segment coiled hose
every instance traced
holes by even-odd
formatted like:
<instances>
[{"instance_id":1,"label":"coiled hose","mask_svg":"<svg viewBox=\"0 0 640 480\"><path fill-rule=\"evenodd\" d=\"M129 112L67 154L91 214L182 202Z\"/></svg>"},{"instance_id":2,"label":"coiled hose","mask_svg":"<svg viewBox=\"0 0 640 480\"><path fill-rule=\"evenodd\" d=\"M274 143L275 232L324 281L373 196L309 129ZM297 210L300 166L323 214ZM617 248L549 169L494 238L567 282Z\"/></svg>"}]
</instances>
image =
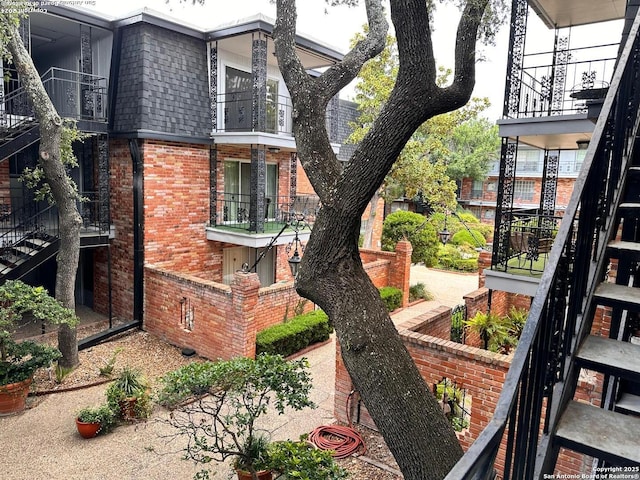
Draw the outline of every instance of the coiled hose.
<instances>
[{"instance_id":1,"label":"coiled hose","mask_svg":"<svg viewBox=\"0 0 640 480\"><path fill-rule=\"evenodd\" d=\"M320 449L325 450L335 450L334 457L340 459L345 458L357 452L362 447L364 453L365 448L364 441L359 433L352 426L349 411L350 401L354 391L351 391L348 397L346 407L349 426L333 425L327 425L318 427L309 434L309 440Z\"/></svg>"}]
</instances>

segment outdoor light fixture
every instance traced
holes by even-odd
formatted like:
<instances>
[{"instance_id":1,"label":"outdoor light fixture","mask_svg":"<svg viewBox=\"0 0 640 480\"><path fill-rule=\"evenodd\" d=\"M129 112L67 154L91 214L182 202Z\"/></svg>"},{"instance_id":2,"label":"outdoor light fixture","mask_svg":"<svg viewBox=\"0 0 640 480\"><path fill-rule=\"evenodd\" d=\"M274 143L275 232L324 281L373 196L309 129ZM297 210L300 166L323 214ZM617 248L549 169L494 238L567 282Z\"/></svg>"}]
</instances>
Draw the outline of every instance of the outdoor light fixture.
<instances>
[{"instance_id":1,"label":"outdoor light fixture","mask_svg":"<svg viewBox=\"0 0 640 480\"><path fill-rule=\"evenodd\" d=\"M293 242L295 245L295 249L293 254L288 260L291 272L294 279L296 278L300 267L301 257L298 250L298 243L300 243L301 248L302 246L296 231L296 235Z\"/></svg>"},{"instance_id":2,"label":"outdoor light fixture","mask_svg":"<svg viewBox=\"0 0 640 480\"><path fill-rule=\"evenodd\" d=\"M309 226L305 220L303 214L293 214L292 219L287 222L276 236L272 238L270 242L261 253L252 266L245 262L242 266L242 272L247 273L255 270L256 266L266 254L275 245L277 240L284 232L288 228L292 228L295 233L294 239L286 246L286 251L288 255L293 249L293 255L287 259L291 270L292 275L295 279L299 271L301 260L301 255L304 251L304 243L299 239L298 233Z\"/></svg>"},{"instance_id":3,"label":"outdoor light fixture","mask_svg":"<svg viewBox=\"0 0 640 480\"><path fill-rule=\"evenodd\" d=\"M576 142L578 150L585 150L588 148L590 141L588 140L579 140Z\"/></svg>"},{"instance_id":4,"label":"outdoor light fixture","mask_svg":"<svg viewBox=\"0 0 640 480\"><path fill-rule=\"evenodd\" d=\"M446 245L451 235L447 227L447 223L448 211L445 211L444 226L443 230L439 231L438 234L440 242L444 245Z\"/></svg>"},{"instance_id":5,"label":"outdoor light fixture","mask_svg":"<svg viewBox=\"0 0 640 480\"><path fill-rule=\"evenodd\" d=\"M304 219L304 215L297 214L289 224L296 234L293 240L286 248L286 252L288 253L292 250L294 251L293 255L288 260L292 275L295 279L299 271L300 265L302 259L300 253L304 251L304 245L298 235L299 231L308 226Z\"/></svg>"},{"instance_id":6,"label":"outdoor light fixture","mask_svg":"<svg viewBox=\"0 0 640 480\"><path fill-rule=\"evenodd\" d=\"M269 147L268 150L271 153L276 154L280 152L280 148L278 147Z\"/></svg>"}]
</instances>

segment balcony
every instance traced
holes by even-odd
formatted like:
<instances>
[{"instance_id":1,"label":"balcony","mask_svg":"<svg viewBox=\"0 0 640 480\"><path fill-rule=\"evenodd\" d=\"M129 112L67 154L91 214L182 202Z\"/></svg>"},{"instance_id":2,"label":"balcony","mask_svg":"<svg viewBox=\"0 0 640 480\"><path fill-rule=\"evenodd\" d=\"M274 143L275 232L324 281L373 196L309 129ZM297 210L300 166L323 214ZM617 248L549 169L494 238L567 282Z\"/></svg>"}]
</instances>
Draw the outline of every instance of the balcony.
<instances>
[{"instance_id":1,"label":"balcony","mask_svg":"<svg viewBox=\"0 0 640 480\"><path fill-rule=\"evenodd\" d=\"M293 238L294 232L288 228L289 222L296 217L302 216L305 222L311 226L314 222L320 206L318 197L313 195L300 195L295 197L283 196L265 195L262 215L258 218L256 208L250 194L241 194L222 191L216 193L215 209L212 213L210 224L207 228L207 239L215 241L219 241L258 248L266 246L274 236L282 232L275 245L286 244ZM309 237L310 229L298 235L304 240Z\"/></svg>"},{"instance_id":2,"label":"balcony","mask_svg":"<svg viewBox=\"0 0 640 480\"><path fill-rule=\"evenodd\" d=\"M505 94L505 105L504 118L498 121L501 137L518 138L520 143L543 149L575 149L577 142L589 140L610 84L615 65L619 43L614 43L570 49L562 44L568 44L568 39L562 37L556 50L524 54L521 65L513 65Z\"/></svg>"},{"instance_id":3,"label":"balcony","mask_svg":"<svg viewBox=\"0 0 640 480\"><path fill-rule=\"evenodd\" d=\"M491 289L520 294L533 295L548 261L550 252L562 218L548 215L542 215L526 210L511 212L509 218L498 225L493 247L492 267L490 271L485 271L486 277L486 286Z\"/></svg>"},{"instance_id":4,"label":"balcony","mask_svg":"<svg viewBox=\"0 0 640 480\"><path fill-rule=\"evenodd\" d=\"M590 107L601 106L612 76L619 44L611 44L573 49L562 49L554 53L550 51L524 55L523 67L520 78L520 97L515 109L507 113L509 118L520 118L543 117L558 115L587 114ZM599 107L595 113L588 118L597 118Z\"/></svg>"},{"instance_id":5,"label":"balcony","mask_svg":"<svg viewBox=\"0 0 640 480\"><path fill-rule=\"evenodd\" d=\"M260 144L274 147L295 149L295 142L293 138L292 123L293 107L289 96L267 94L266 103L260 102L254 95L253 91L248 90L231 93L218 94L216 98L216 106L218 114L218 120L214 130L214 136L216 142L232 144ZM333 142L331 124L337 120L337 114L330 103L325 118L325 125ZM264 108L264 112L260 111Z\"/></svg>"},{"instance_id":6,"label":"balcony","mask_svg":"<svg viewBox=\"0 0 640 480\"><path fill-rule=\"evenodd\" d=\"M46 91L60 116L66 118L77 120L79 129L86 131L106 132L107 110L107 79L103 77L52 67L43 74L41 78ZM34 112L26 92L16 79L18 74L10 69L4 69L8 79L5 83L6 93L0 105L0 127L3 131L16 130L34 125Z\"/></svg>"}]
</instances>

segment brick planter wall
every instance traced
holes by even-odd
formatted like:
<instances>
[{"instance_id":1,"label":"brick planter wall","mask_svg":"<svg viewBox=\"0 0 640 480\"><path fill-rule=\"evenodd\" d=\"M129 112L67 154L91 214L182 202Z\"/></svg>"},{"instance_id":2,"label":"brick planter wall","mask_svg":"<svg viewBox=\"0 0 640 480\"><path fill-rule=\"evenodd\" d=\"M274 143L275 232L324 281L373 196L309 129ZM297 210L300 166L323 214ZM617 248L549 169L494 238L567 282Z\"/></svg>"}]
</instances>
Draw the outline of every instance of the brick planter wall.
<instances>
[{"instance_id":1,"label":"brick planter wall","mask_svg":"<svg viewBox=\"0 0 640 480\"><path fill-rule=\"evenodd\" d=\"M450 319L452 314L441 307L399 325L398 329L404 343L430 389L444 377L456 382L465 389L467 397L471 397L471 415L469 427L457 435L465 452L490 421L495 410L505 377L510 365L511 357L450 341L446 338L437 338L443 335L444 326ZM336 372L334 406L334 414L340 422L352 421L376 429L375 424L369 415L357 392L353 392L353 384L341 358L339 345L337 341ZM557 471L566 474L578 474L589 471L591 465L588 457L563 450L558 459ZM579 382L575 397L577 400L598 405L601 392L601 378L596 377L583 379ZM506 439L505 435L496 459L496 467L500 472L505 462ZM467 297L480 301L487 293L486 289L480 289Z\"/></svg>"}]
</instances>

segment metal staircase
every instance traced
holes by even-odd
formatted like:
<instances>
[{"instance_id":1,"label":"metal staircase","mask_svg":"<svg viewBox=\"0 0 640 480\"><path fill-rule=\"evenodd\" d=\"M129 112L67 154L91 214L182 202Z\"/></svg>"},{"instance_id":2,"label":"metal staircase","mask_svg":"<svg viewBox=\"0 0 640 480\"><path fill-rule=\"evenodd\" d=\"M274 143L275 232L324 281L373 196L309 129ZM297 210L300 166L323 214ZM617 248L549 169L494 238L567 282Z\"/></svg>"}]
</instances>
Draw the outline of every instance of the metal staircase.
<instances>
[{"instance_id":1,"label":"metal staircase","mask_svg":"<svg viewBox=\"0 0 640 480\"><path fill-rule=\"evenodd\" d=\"M55 207L49 206L48 208L29 216L21 209L11 214L12 220L6 223L11 225L10 229L5 229L0 237L0 284L7 280L20 278L47 260L56 255L59 245L58 217Z\"/></svg>"},{"instance_id":2,"label":"metal staircase","mask_svg":"<svg viewBox=\"0 0 640 480\"><path fill-rule=\"evenodd\" d=\"M20 86L8 94L2 97L0 107L0 160L4 160L8 157L18 152L39 140L40 137L38 124L34 117L33 109L29 101L24 87Z\"/></svg>"},{"instance_id":3,"label":"metal staircase","mask_svg":"<svg viewBox=\"0 0 640 480\"><path fill-rule=\"evenodd\" d=\"M559 478L554 474L578 474L577 478L623 478L607 475L616 472L640 476L640 346L629 341L633 329L640 327L640 126L640 16L636 15L620 57L579 177L550 254L492 420L446 478L450 480L473 479L516 479ZM575 394L580 375L589 369L603 390L597 405L581 402ZM582 454L582 472L567 472L560 457ZM595 475L596 467L606 474Z\"/></svg>"}]
</instances>

